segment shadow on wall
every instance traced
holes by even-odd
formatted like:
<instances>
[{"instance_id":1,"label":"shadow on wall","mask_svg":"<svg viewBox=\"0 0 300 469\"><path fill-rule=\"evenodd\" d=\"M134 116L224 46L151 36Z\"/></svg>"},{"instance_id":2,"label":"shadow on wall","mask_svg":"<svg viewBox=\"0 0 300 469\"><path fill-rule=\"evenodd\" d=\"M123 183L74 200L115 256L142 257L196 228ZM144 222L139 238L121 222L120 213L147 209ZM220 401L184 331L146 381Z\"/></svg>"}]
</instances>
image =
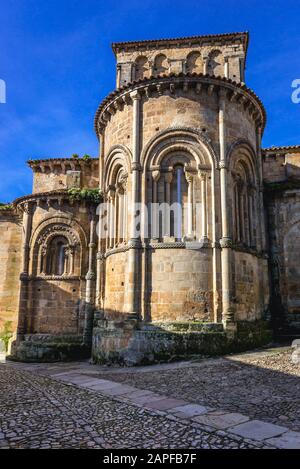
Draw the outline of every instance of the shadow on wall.
<instances>
[{"instance_id":1,"label":"shadow on wall","mask_svg":"<svg viewBox=\"0 0 300 469\"><path fill-rule=\"evenodd\" d=\"M123 315L123 319L113 320L107 320L102 313L96 313L94 321L92 352L92 358L95 363L116 363L121 365L130 366L172 361L189 358L196 355L216 356L231 352L246 350L272 342L272 332L269 326L265 321L245 322L238 322L236 334L232 335L224 330L222 323L196 322L188 322L148 323L140 322L129 315Z\"/></svg>"},{"instance_id":2,"label":"shadow on wall","mask_svg":"<svg viewBox=\"0 0 300 469\"><path fill-rule=\"evenodd\" d=\"M13 343L10 359L28 362L50 362L76 360L91 357L91 344L93 313L93 308L82 299L85 289L85 284L80 279L64 280L46 280L34 279L21 289L21 301L28 296L28 310L25 317L20 316L21 327L24 331L22 338Z\"/></svg>"}]
</instances>

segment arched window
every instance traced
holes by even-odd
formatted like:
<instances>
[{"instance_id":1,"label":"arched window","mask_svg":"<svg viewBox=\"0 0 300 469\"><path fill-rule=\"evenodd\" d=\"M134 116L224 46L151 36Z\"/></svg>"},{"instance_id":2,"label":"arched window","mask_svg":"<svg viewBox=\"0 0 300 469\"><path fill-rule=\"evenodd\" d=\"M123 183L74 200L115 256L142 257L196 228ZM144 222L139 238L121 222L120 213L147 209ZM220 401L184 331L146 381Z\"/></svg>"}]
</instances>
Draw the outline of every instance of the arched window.
<instances>
[{"instance_id":1,"label":"arched window","mask_svg":"<svg viewBox=\"0 0 300 469\"><path fill-rule=\"evenodd\" d=\"M189 73L202 73L203 71L203 67L202 60L200 52L195 51L190 53L187 57L186 66L186 71Z\"/></svg>"},{"instance_id":2,"label":"arched window","mask_svg":"<svg viewBox=\"0 0 300 469\"><path fill-rule=\"evenodd\" d=\"M146 75L148 71L148 61L147 57L143 56L141 56L137 58L135 62L135 70L134 79L136 80L143 79Z\"/></svg>"},{"instance_id":3,"label":"arched window","mask_svg":"<svg viewBox=\"0 0 300 469\"><path fill-rule=\"evenodd\" d=\"M209 55L207 69L208 74L218 76L223 76L224 74L224 60L222 54L219 50L213 50Z\"/></svg>"},{"instance_id":4,"label":"arched window","mask_svg":"<svg viewBox=\"0 0 300 469\"><path fill-rule=\"evenodd\" d=\"M51 241L49 245L47 250L46 261L46 267L45 272L47 275L51 275L62 276L68 272L68 242L66 238L62 236L55 236Z\"/></svg>"},{"instance_id":5,"label":"arched window","mask_svg":"<svg viewBox=\"0 0 300 469\"><path fill-rule=\"evenodd\" d=\"M109 227L107 239L107 248L113 248L127 241L127 224L128 208L127 185L127 174L122 166L117 166L114 172L109 190L107 194L108 204L108 223Z\"/></svg>"},{"instance_id":6,"label":"arched window","mask_svg":"<svg viewBox=\"0 0 300 469\"><path fill-rule=\"evenodd\" d=\"M169 66L168 64L167 57L163 54L158 54L160 55L156 56L154 63L154 75L156 76L164 74L169 70Z\"/></svg>"},{"instance_id":7,"label":"arched window","mask_svg":"<svg viewBox=\"0 0 300 469\"><path fill-rule=\"evenodd\" d=\"M233 175L234 182L233 189L233 233L234 241L238 244L250 247L255 247L256 243L256 231L254 222L256 218L255 214L256 212L256 191L249 172L245 165L240 162L236 165Z\"/></svg>"}]
</instances>

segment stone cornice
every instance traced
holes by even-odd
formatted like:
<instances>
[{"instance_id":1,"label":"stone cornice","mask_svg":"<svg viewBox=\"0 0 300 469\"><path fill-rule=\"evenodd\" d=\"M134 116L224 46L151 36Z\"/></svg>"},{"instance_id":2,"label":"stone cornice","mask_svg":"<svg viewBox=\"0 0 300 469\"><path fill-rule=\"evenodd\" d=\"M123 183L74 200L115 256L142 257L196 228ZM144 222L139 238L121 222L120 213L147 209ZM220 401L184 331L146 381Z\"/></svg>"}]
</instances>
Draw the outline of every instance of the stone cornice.
<instances>
[{"instance_id":1,"label":"stone cornice","mask_svg":"<svg viewBox=\"0 0 300 469\"><path fill-rule=\"evenodd\" d=\"M63 198L68 199L69 197L68 190L66 189L64 190L57 190L45 192L31 194L23 196L18 198L13 201L13 206L16 207L26 202L36 202L39 200L44 199L46 200L47 198L56 199L63 197Z\"/></svg>"},{"instance_id":2,"label":"stone cornice","mask_svg":"<svg viewBox=\"0 0 300 469\"><path fill-rule=\"evenodd\" d=\"M224 90L229 100L238 102L248 112L252 115L257 126L264 129L266 122L266 113L262 103L255 93L244 84L235 82L230 79L195 73L191 74L180 73L147 78L130 83L125 86L114 91L105 98L97 109L94 121L94 126L97 137L99 138L107 123L111 116L124 106L130 104L132 101L131 95L134 90L147 98L162 95L165 91L174 95L177 89L183 89L185 92L193 89L197 95L203 90L210 94Z\"/></svg>"},{"instance_id":3,"label":"stone cornice","mask_svg":"<svg viewBox=\"0 0 300 469\"><path fill-rule=\"evenodd\" d=\"M51 158L49 159L43 159L31 160L27 161L27 165L35 172L43 172L41 173L58 171L64 173L68 170L79 170L86 169L87 166L95 166L99 164L99 158L82 159L84 158Z\"/></svg>"},{"instance_id":4,"label":"stone cornice","mask_svg":"<svg viewBox=\"0 0 300 469\"><path fill-rule=\"evenodd\" d=\"M138 49L139 47L148 48L156 48L188 45L189 46L195 44L201 46L204 44L217 42L222 44L233 43L241 43L243 46L246 53L247 51L249 40L249 32L237 32L231 33L202 35L182 37L177 38L135 41L118 42L111 45L115 56L118 52Z\"/></svg>"}]
</instances>

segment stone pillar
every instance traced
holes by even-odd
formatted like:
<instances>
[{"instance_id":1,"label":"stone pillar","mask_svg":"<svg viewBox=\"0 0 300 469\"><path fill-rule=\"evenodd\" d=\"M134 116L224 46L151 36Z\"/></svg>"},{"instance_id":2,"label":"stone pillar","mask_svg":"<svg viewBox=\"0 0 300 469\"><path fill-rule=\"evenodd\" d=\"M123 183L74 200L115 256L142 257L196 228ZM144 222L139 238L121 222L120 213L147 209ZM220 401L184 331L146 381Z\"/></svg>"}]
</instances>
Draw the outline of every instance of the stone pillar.
<instances>
[{"instance_id":1,"label":"stone pillar","mask_svg":"<svg viewBox=\"0 0 300 469\"><path fill-rule=\"evenodd\" d=\"M116 83L116 87L117 89L120 88L121 84L120 86L121 80L121 65L119 64L117 64L117 72Z\"/></svg>"},{"instance_id":2,"label":"stone pillar","mask_svg":"<svg viewBox=\"0 0 300 469\"><path fill-rule=\"evenodd\" d=\"M229 61L228 57L225 57L224 70L224 74L225 78L229 78Z\"/></svg>"},{"instance_id":3,"label":"stone pillar","mask_svg":"<svg viewBox=\"0 0 300 469\"><path fill-rule=\"evenodd\" d=\"M169 209L170 209L171 201L171 184L173 177L173 173L170 171L165 174L165 203L167 204L168 208ZM168 210L165 219L165 236L171 237L171 212L172 211Z\"/></svg>"},{"instance_id":4,"label":"stone pillar","mask_svg":"<svg viewBox=\"0 0 300 469\"><path fill-rule=\"evenodd\" d=\"M133 146L132 150L133 158L132 164L131 211L131 220L129 245L130 247L128 254L128 281L127 302L128 312L138 317L140 316L140 285L139 270L140 244L141 246L140 234L136 233L135 221L138 214L138 209L137 204L139 203L140 193L140 121L140 103L141 97L137 91L131 93L131 97L133 101L133 136L132 134Z\"/></svg>"},{"instance_id":5,"label":"stone pillar","mask_svg":"<svg viewBox=\"0 0 300 469\"><path fill-rule=\"evenodd\" d=\"M225 102L226 98L225 94L225 90L220 90L219 97L219 134L220 156L220 161L219 165L220 171L220 180L222 229L222 237L220 241L221 251L221 265L222 287L222 319L225 327L227 327L234 322L234 312L232 304L231 293L232 286L231 283L231 253L232 241L229 234L228 212L227 191L227 173L226 148L225 125Z\"/></svg>"},{"instance_id":6,"label":"stone pillar","mask_svg":"<svg viewBox=\"0 0 300 469\"><path fill-rule=\"evenodd\" d=\"M204 76L206 74L208 74L208 63L209 59L206 55L204 58L203 56L203 72Z\"/></svg>"},{"instance_id":7,"label":"stone pillar","mask_svg":"<svg viewBox=\"0 0 300 469\"><path fill-rule=\"evenodd\" d=\"M189 239L193 239L193 188L193 176L191 173L187 172L185 174L186 179L188 183L188 201L187 222L187 232L188 230L187 236Z\"/></svg>"},{"instance_id":8,"label":"stone pillar","mask_svg":"<svg viewBox=\"0 0 300 469\"><path fill-rule=\"evenodd\" d=\"M96 245L94 241L95 235L95 207L90 207L90 236L88 248L88 271L85 278L86 280L86 286L85 309L85 315L83 336L83 340L86 345L91 345L92 338L93 324L93 317L95 300L94 295L95 286L94 257L94 249Z\"/></svg>"},{"instance_id":9,"label":"stone pillar","mask_svg":"<svg viewBox=\"0 0 300 469\"><path fill-rule=\"evenodd\" d=\"M116 192L117 194L117 206L118 208L116 216L117 216L117 232L116 230L117 236L116 243L119 245L123 240L124 242L124 229L123 225L124 219L124 214L125 210L124 201L125 195L124 190L122 185L118 185Z\"/></svg>"},{"instance_id":10,"label":"stone pillar","mask_svg":"<svg viewBox=\"0 0 300 469\"><path fill-rule=\"evenodd\" d=\"M159 222L159 216L157 216L156 210L156 206L153 206L154 210L152 213L152 218L151 231L152 229L151 237L154 242L159 240L160 229ZM158 182L160 178L161 174L159 170L153 170L152 173L153 184L152 185L152 200L153 204L157 204L158 202Z\"/></svg>"},{"instance_id":11,"label":"stone pillar","mask_svg":"<svg viewBox=\"0 0 300 469\"><path fill-rule=\"evenodd\" d=\"M123 201L123 233L122 235L123 239L123 243L126 243L127 241L127 232L128 212L128 202L127 183L127 177L124 181L123 186L124 190Z\"/></svg>"},{"instance_id":12,"label":"stone pillar","mask_svg":"<svg viewBox=\"0 0 300 469\"><path fill-rule=\"evenodd\" d=\"M17 333L17 342L23 340L25 335L27 331L27 326L29 322L28 314L29 316L30 312L28 311L29 295L29 263L30 241L31 234L32 228L32 219L34 211L33 205L29 202L27 202L22 205L21 209L23 210L23 239L22 246L23 250L22 255L22 268L20 276L21 285L20 286L20 296Z\"/></svg>"},{"instance_id":13,"label":"stone pillar","mask_svg":"<svg viewBox=\"0 0 300 469\"><path fill-rule=\"evenodd\" d=\"M265 217L264 209L263 192L263 166L261 150L262 128L259 126L257 129L257 151L259 167L259 184L258 205L259 211L260 231L260 235L261 239L260 240L259 245L262 251L266 251L266 240Z\"/></svg>"},{"instance_id":14,"label":"stone pillar","mask_svg":"<svg viewBox=\"0 0 300 469\"><path fill-rule=\"evenodd\" d=\"M114 245L114 234L115 214L115 191L112 187L109 191L109 215L108 219L109 227L109 242L108 246L111 250L112 249Z\"/></svg>"},{"instance_id":15,"label":"stone pillar","mask_svg":"<svg viewBox=\"0 0 300 469\"><path fill-rule=\"evenodd\" d=\"M207 229L207 176L206 172L200 170L199 175L201 182L201 208L202 228L202 232L201 241L203 245L207 245L209 243Z\"/></svg>"}]
</instances>

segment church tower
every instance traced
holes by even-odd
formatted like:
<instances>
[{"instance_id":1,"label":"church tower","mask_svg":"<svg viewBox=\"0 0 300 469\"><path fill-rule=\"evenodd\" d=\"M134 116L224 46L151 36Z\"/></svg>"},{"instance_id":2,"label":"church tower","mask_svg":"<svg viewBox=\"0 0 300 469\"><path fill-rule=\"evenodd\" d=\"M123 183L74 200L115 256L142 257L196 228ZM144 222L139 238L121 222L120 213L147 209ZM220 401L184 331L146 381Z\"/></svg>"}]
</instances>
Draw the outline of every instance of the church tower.
<instances>
[{"instance_id":1,"label":"church tower","mask_svg":"<svg viewBox=\"0 0 300 469\"><path fill-rule=\"evenodd\" d=\"M164 328L163 324L206 322L223 325L228 334L235 334L237 322L243 320L252 321L261 318L268 302L268 283L262 191L261 137L265 124L265 111L259 99L245 84L245 64L248 42L248 32L161 40L116 43L112 45L117 63L116 90L107 96L98 108L95 118L95 129L101 143L100 165L100 186L104 193L105 207L100 217L100 235L97 259L97 307L106 321L136 320L141 324L157 325Z\"/></svg>"}]
</instances>

